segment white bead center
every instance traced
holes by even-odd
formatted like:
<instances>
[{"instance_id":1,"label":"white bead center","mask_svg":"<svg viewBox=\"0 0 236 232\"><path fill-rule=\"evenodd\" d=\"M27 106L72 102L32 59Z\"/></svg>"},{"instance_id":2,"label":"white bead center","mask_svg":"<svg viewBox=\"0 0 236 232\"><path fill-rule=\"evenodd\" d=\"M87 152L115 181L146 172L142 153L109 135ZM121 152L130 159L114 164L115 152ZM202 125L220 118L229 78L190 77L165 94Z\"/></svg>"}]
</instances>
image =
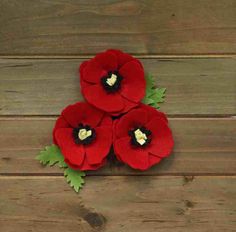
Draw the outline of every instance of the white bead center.
<instances>
[{"instance_id":1,"label":"white bead center","mask_svg":"<svg viewBox=\"0 0 236 232\"><path fill-rule=\"evenodd\" d=\"M88 137L92 135L92 130L80 129L78 135L78 136L80 140L84 140Z\"/></svg>"},{"instance_id":2,"label":"white bead center","mask_svg":"<svg viewBox=\"0 0 236 232\"><path fill-rule=\"evenodd\" d=\"M116 83L117 79L117 75L113 74L112 73L111 77L106 79L106 83L110 86L112 86Z\"/></svg>"},{"instance_id":3,"label":"white bead center","mask_svg":"<svg viewBox=\"0 0 236 232\"><path fill-rule=\"evenodd\" d=\"M145 133L144 133L139 129L138 129L134 131L134 134L137 142L141 145L145 144L145 141L146 143L147 137Z\"/></svg>"}]
</instances>

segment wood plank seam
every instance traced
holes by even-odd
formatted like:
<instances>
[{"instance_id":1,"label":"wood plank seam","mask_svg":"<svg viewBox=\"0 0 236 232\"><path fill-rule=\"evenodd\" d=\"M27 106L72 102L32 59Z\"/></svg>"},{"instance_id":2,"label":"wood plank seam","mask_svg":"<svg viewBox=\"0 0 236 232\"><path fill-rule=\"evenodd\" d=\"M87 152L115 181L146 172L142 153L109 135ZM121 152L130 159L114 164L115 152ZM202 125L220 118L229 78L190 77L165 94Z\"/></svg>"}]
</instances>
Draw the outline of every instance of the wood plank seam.
<instances>
[{"instance_id":1,"label":"wood plank seam","mask_svg":"<svg viewBox=\"0 0 236 232\"><path fill-rule=\"evenodd\" d=\"M236 176L236 174L235 172L229 173L219 174L221 173L205 173L207 172L201 173L190 173L184 174L178 173L180 174L167 173L147 174L143 174L140 170L140 174L135 173L135 174L130 173L130 174L105 174L101 174L98 172L95 171L92 173L87 172L86 175L87 177L91 177L95 176L100 177L107 177L105 176L117 177L121 176L126 177L138 176L143 177L150 177L154 176L165 177L199 177L203 176L216 177L232 176L232 177ZM8 173L0 173L0 178L5 177L64 177L63 170L58 168L59 171L55 173ZM50 168L49 166L45 168ZM60 172L61 170L61 173L57 173Z\"/></svg>"},{"instance_id":2,"label":"wood plank seam","mask_svg":"<svg viewBox=\"0 0 236 232\"><path fill-rule=\"evenodd\" d=\"M236 95L235 82L236 68L236 59L227 58L221 59L216 58L208 59L147 59L141 60L145 68L146 72L152 74L158 86L167 88L166 97L166 102L161 105L161 109L169 115L178 117L191 115L216 116L231 116L236 114L236 107L235 103ZM53 60L49 59L24 60L10 59L11 60L2 59L0 62L0 115L58 115L65 106L74 102L83 100L80 89L79 80L77 73L78 66L85 60L80 59L76 60L58 59ZM44 91L41 95L40 89Z\"/></svg>"},{"instance_id":3,"label":"wood plank seam","mask_svg":"<svg viewBox=\"0 0 236 232\"><path fill-rule=\"evenodd\" d=\"M211 119L207 118L201 119L191 118L193 119L179 118L177 119L170 119L170 125L173 131L174 137L176 143L174 149L173 154L158 165L146 172L140 172L134 171L120 164L113 159L110 159L111 162L102 169L94 173L97 175L106 174L111 175L123 174L134 175L177 174L185 175L188 174L201 174L205 173L214 174L230 174L235 173L235 158L236 148L234 143L236 118L227 118ZM56 118L52 117L48 118L6 118L0 121L2 135L0 137L0 173L29 173L62 173L58 168L44 168L35 159L36 154L47 145L51 144L52 140L52 131ZM91 172L91 175L95 174Z\"/></svg>"},{"instance_id":4,"label":"wood plank seam","mask_svg":"<svg viewBox=\"0 0 236 232\"><path fill-rule=\"evenodd\" d=\"M195 55L197 54L188 55L190 54L176 55L160 55L162 54L154 55L144 55L129 53L133 56L134 56L139 59L197 59L216 58L221 59L226 58L224 59L230 58L235 59L236 57L236 53L228 54L203 54ZM0 54L0 59L23 59L69 59L67 60L72 59L70 60L77 59L89 59L95 56L97 54L93 53L95 54L85 55L87 54L81 55L4 55Z\"/></svg>"}]
</instances>

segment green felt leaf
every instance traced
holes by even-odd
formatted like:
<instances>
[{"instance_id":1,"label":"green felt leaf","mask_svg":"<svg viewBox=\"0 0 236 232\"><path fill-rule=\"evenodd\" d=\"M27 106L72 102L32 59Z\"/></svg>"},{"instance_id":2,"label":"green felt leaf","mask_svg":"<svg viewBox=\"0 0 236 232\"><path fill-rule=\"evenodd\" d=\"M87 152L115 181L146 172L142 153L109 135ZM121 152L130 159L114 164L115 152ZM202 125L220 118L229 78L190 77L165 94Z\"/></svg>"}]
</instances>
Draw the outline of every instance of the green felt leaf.
<instances>
[{"instance_id":1,"label":"green felt leaf","mask_svg":"<svg viewBox=\"0 0 236 232\"><path fill-rule=\"evenodd\" d=\"M64 176L65 176L68 183L73 189L77 192L81 189L83 184L84 184L84 180L83 178L85 175L85 173L81 171L74 170L69 168L66 168L64 172Z\"/></svg>"},{"instance_id":2,"label":"green felt leaf","mask_svg":"<svg viewBox=\"0 0 236 232\"><path fill-rule=\"evenodd\" d=\"M47 165L52 166L56 164L58 164L59 167L63 168L67 167L67 165L64 161L64 158L60 151L59 147L53 144L53 145L45 147L45 150L41 151L37 157L35 158L38 160L44 165Z\"/></svg>"},{"instance_id":3,"label":"green felt leaf","mask_svg":"<svg viewBox=\"0 0 236 232\"><path fill-rule=\"evenodd\" d=\"M152 87L156 84L155 83L151 75L149 73L146 77L146 88L149 89L154 88Z\"/></svg>"},{"instance_id":4,"label":"green felt leaf","mask_svg":"<svg viewBox=\"0 0 236 232\"><path fill-rule=\"evenodd\" d=\"M143 100L143 103L151 106L157 109L161 108L160 107L159 103L165 102L164 101L165 93L166 89L164 88L157 88L155 85L155 83L151 75L147 75L146 78L146 94Z\"/></svg>"}]
</instances>

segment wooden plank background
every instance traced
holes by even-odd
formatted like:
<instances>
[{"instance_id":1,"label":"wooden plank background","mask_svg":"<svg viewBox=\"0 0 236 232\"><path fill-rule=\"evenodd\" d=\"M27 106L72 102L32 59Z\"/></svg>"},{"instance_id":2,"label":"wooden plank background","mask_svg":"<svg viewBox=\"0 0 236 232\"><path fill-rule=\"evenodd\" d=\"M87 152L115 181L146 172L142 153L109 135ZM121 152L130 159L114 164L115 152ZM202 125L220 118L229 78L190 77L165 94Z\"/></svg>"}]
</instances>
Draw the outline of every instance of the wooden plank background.
<instances>
[{"instance_id":1,"label":"wooden plank background","mask_svg":"<svg viewBox=\"0 0 236 232\"><path fill-rule=\"evenodd\" d=\"M43 0L1 0L0 5L1 12L0 19L1 36L0 41L1 46L0 54L7 55L32 55L36 54L53 55L57 54L61 55L74 54L93 54L99 51L112 47L117 47L131 53L141 54L231 54L236 50L235 12L236 4L235 0L228 0L224 1L220 0L158 0L94 0L90 1L84 0L55 0L57 1Z\"/></svg>"},{"instance_id":2,"label":"wooden plank background","mask_svg":"<svg viewBox=\"0 0 236 232\"><path fill-rule=\"evenodd\" d=\"M173 155L167 159L162 161L162 163L145 172L134 171L118 163L114 163L92 174L95 175L125 175L134 174L139 175L154 174L182 174L186 175L199 174L234 174L236 165L235 155L236 145L235 141L236 137L236 119L230 118L213 118L215 119L207 118L202 119L196 118L175 118L170 120L170 125L174 132L175 144ZM1 130L0 141L0 173L18 173L22 174L46 173L62 173L58 168L43 168L34 160L35 156L45 145L52 143L51 134L54 124L56 118L40 118L3 118L0 121Z\"/></svg>"},{"instance_id":3,"label":"wooden plank background","mask_svg":"<svg viewBox=\"0 0 236 232\"><path fill-rule=\"evenodd\" d=\"M232 58L202 58L194 59L142 59L146 71L153 75L158 86L167 88L166 103L160 108L169 115L202 115L228 116L236 114L236 106L235 102L236 98L235 84L236 70L236 59ZM58 115L65 106L82 99L79 86L79 80L77 76L77 70L82 60L80 59L31 59L0 59L0 89L1 93L0 108L1 115Z\"/></svg>"},{"instance_id":4,"label":"wooden plank background","mask_svg":"<svg viewBox=\"0 0 236 232\"><path fill-rule=\"evenodd\" d=\"M235 177L210 177L204 176L188 179L181 177L165 177L141 176L123 177L119 176L111 177L103 177L87 177L87 187L78 195L69 189L63 177L0 177L0 183L2 188L4 188L4 192L0 191L1 205L1 217L0 219L2 231L73 231L92 232L96 231L123 232L131 232L135 231L140 232L148 231L153 232L159 231L163 232L170 231L184 232L195 231L235 231L235 192L232 186L235 182Z\"/></svg>"},{"instance_id":5,"label":"wooden plank background","mask_svg":"<svg viewBox=\"0 0 236 232\"><path fill-rule=\"evenodd\" d=\"M183 232L236 231L236 141L236 0L204 0L90 0L0 0L0 176L0 231L7 232L43 231L120 232ZM83 190L78 194L73 192L62 177L62 169L43 167L34 159L36 155L44 146L52 143L51 132L56 118L64 107L82 99L80 92L77 70L81 62L108 48L119 48L140 58L147 72L152 74L158 86L167 88L166 102L161 105L161 110L167 113L174 136L175 142L174 154L146 172L135 171L116 161L111 155L106 166L98 171L89 172Z\"/></svg>"}]
</instances>

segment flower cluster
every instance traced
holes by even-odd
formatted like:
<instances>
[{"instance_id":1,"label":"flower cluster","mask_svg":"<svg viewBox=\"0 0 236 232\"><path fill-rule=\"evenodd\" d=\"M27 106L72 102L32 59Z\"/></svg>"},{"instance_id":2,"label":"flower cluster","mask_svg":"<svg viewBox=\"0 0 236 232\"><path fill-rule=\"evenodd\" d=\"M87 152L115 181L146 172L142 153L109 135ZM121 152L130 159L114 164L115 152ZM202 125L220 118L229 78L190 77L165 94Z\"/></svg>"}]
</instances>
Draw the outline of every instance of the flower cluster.
<instances>
[{"instance_id":1,"label":"flower cluster","mask_svg":"<svg viewBox=\"0 0 236 232\"><path fill-rule=\"evenodd\" d=\"M64 109L56 122L53 132L54 143L59 147L64 157L65 163L74 170L95 170L103 166L110 151L112 146L117 159L135 169L145 170L160 162L162 158L167 157L170 153L174 144L171 131L168 125L168 121L164 113L159 112L153 107L146 105L140 102L145 97L146 84L144 70L141 62L130 55L118 50L107 50L107 51L96 55L95 57L82 63L79 70L80 78L81 90L86 102L79 102Z\"/></svg>"}]
</instances>

